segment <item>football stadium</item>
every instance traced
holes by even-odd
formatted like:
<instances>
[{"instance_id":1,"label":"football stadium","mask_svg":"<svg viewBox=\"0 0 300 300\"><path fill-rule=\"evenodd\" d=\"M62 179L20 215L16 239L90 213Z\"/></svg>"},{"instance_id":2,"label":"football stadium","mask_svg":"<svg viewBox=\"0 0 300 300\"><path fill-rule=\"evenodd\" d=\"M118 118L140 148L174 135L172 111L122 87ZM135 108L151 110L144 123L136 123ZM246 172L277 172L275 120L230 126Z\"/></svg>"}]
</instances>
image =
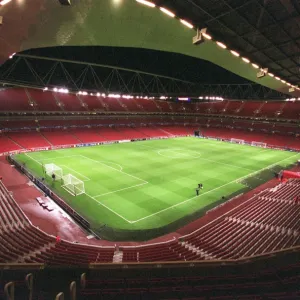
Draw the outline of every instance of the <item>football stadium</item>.
<instances>
[{"instance_id":1,"label":"football stadium","mask_svg":"<svg viewBox=\"0 0 300 300\"><path fill-rule=\"evenodd\" d=\"M171 0L0 0L0 299L13 300L63 299L140 300L293 300L300 299L300 21L300 4L293 0Z\"/></svg>"}]
</instances>

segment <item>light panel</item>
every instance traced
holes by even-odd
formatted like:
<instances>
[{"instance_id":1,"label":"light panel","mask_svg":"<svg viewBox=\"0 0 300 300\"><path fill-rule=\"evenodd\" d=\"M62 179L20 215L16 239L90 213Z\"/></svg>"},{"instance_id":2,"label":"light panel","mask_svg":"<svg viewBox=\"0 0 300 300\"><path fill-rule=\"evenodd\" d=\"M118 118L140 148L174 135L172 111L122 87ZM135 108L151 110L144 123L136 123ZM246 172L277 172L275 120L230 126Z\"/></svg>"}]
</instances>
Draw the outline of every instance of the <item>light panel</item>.
<instances>
[{"instance_id":1,"label":"light panel","mask_svg":"<svg viewBox=\"0 0 300 300\"><path fill-rule=\"evenodd\" d=\"M160 10L165 14L173 18L175 17L175 14L172 12L163 7L160 7Z\"/></svg>"},{"instance_id":2,"label":"light panel","mask_svg":"<svg viewBox=\"0 0 300 300\"><path fill-rule=\"evenodd\" d=\"M209 40L213 39L212 38L210 35L204 32L202 34L203 37Z\"/></svg>"},{"instance_id":3,"label":"light panel","mask_svg":"<svg viewBox=\"0 0 300 300\"><path fill-rule=\"evenodd\" d=\"M250 63L250 60L248 58L242 57L242 60L247 63Z\"/></svg>"},{"instance_id":4,"label":"light panel","mask_svg":"<svg viewBox=\"0 0 300 300\"><path fill-rule=\"evenodd\" d=\"M138 2L149 7L154 7L157 6L153 3L149 1L143 0L135 0Z\"/></svg>"},{"instance_id":5,"label":"light panel","mask_svg":"<svg viewBox=\"0 0 300 300\"><path fill-rule=\"evenodd\" d=\"M235 56L238 57L241 55L239 53L233 50L229 51Z\"/></svg>"},{"instance_id":6,"label":"light panel","mask_svg":"<svg viewBox=\"0 0 300 300\"><path fill-rule=\"evenodd\" d=\"M9 3L10 2L12 1L10 0L4 0L0 1L0 3L1 7L2 6Z\"/></svg>"},{"instance_id":7,"label":"light panel","mask_svg":"<svg viewBox=\"0 0 300 300\"><path fill-rule=\"evenodd\" d=\"M218 41L216 42L218 46L224 49L228 48L227 47L226 45Z\"/></svg>"},{"instance_id":8,"label":"light panel","mask_svg":"<svg viewBox=\"0 0 300 300\"><path fill-rule=\"evenodd\" d=\"M180 22L187 27L191 29L195 27L194 26L185 20L181 19L180 18Z\"/></svg>"}]
</instances>

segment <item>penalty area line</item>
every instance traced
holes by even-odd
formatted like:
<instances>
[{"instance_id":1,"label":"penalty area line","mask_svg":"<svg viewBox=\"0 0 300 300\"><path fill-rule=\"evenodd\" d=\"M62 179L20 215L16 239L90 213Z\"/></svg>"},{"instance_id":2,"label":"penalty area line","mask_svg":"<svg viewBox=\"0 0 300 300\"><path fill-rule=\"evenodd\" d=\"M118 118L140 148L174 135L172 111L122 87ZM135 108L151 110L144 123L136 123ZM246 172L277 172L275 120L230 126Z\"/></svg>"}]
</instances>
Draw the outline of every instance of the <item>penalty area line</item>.
<instances>
[{"instance_id":1,"label":"penalty area line","mask_svg":"<svg viewBox=\"0 0 300 300\"><path fill-rule=\"evenodd\" d=\"M89 178L84 175L83 175L80 173L65 165L62 165L60 166L66 168L79 175L83 178L86 178L82 181L86 181L84 182L89 181L90 181L90 178Z\"/></svg>"},{"instance_id":2,"label":"penalty area line","mask_svg":"<svg viewBox=\"0 0 300 300\"><path fill-rule=\"evenodd\" d=\"M139 184L124 188L120 189L105 193L94 196L93 197L95 198L102 197L102 196L111 194L126 190L141 186L148 184L148 182L144 182L144 183Z\"/></svg>"},{"instance_id":3,"label":"penalty area line","mask_svg":"<svg viewBox=\"0 0 300 300\"><path fill-rule=\"evenodd\" d=\"M99 201L94 197L86 193L84 194L86 195L90 198L96 202L100 205L104 207L114 214L116 215L128 223L130 223L130 224L134 222L130 221L118 213L116 212L112 209L107 206Z\"/></svg>"},{"instance_id":4,"label":"penalty area line","mask_svg":"<svg viewBox=\"0 0 300 300\"><path fill-rule=\"evenodd\" d=\"M230 184L239 182L241 180L259 172L269 168L276 165L281 162L292 158L299 155L299 153L296 154L291 156L272 164L264 168L258 170L240 178L236 179L221 186L215 188L206 192L201 194L202 195L192 197L181 202L171 206L152 214L134 221L131 221L132 225L134 223L136 223L149 218L153 216L157 215L163 212L181 205L190 201L194 199L199 198L204 195L219 189Z\"/></svg>"},{"instance_id":5,"label":"penalty area line","mask_svg":"<svg viewBox=\"0 0 300 300\"><path fill-rule=\"evenodd\" d=\"M106 164L100 161L87 157L83 155L79 155L84 158L95 162L103 165L109 168L119 172L136 179L145 183L149 183L146 180L142 179L130 174L123 171L119 169L117 169Z\"/></svg>"},{"instance_id":6,"label":"penalty area line","mask_svg":"<svg viewBox=\"0 0 300 300\"><path fill-rule=\"evenodd\" d=\"M87 196L96 202L100 205L104 207L128 223L132 224L132 221L130 221L110 208L96 199L92 196L86 193L83 193ZM42 165L42 163L33 158L26 153L24 154L34 161L39 164ZM70 192L69 190L66 191ZM64 187L63 188L66 190Z\"/></svg>"}]
</instances>

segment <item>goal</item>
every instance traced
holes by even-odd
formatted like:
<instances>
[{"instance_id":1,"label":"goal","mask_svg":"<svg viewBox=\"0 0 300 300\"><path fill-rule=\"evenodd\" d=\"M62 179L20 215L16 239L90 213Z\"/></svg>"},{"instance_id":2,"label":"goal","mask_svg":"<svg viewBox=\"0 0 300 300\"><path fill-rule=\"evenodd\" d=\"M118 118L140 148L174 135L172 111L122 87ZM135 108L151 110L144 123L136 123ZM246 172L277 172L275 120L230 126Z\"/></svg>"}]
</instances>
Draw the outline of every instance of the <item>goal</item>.
<instances>
[{"instance_id":1,"label":"goal","mask_svg":"<svg viewBox=\"0 0 300 300\"><path fill-rule=\"evenodd\" d=\"M63 176L62 181L63 179L63 185L61 186L74 196L77 196L82 194L85 193L85 189L84 182L80 180L71 174L66 174L68 175Z\"/></svg>"},{"instance_id":2,"label":"goal","mask_svg":"<svg viewBox=\"0 0 300 300\"><path fill-rule=\"evenodd\" d=\"M231 138L230 142L232 143L243 144L245 143L245 141L241 139L239 139Z\"/></svg>"},{"instance_id":3,"label":"goal","mask_svg":"<svg viewBox=\"0 0 300 300\"><path fill-rule=\"evenodd\" d=\"M45 172L47 175L52 177L53 173L55 175L55 179L58 180L60 180L63 176L63 172L62 168L61 168L58 166L52 163L50 164L45 164L44 167Z\"/></svg>"},{"instance_id":4,"label":"goal","mask_svg":"<svg viewBox=\"0 0 300 300\"><path fill-rule=\"evenodd\" d=\"M254 146L266 148L267 146L267 144L265 143L252 141L251 144L251 146Z\"/></svg>"}]
</instances>

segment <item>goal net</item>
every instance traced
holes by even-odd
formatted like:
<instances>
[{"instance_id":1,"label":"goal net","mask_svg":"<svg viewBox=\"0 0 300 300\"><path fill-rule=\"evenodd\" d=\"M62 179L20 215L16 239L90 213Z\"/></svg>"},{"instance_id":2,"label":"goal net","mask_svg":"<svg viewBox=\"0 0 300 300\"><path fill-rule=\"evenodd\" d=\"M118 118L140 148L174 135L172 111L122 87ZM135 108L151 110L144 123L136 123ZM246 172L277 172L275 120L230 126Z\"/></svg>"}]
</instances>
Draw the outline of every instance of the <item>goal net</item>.
<instances>
[{"instance_id":1,"label":"goal net","mask_svg":"<svg viewBox=\"0 0 300 300\"><path fill-rule=\"evenodd\" d=\"M251 144L251 146L254 146L266 148L267 146L267 144L265 143L252 141Z\"/></svg>"},{"instance_id":2,"label":"goal net","mask_svg":"<svg viewBox=\"0 0 300 300\"><path fill-rule=\"evenodd\" d=\"M231 140L231 143L244 144L244 140L240 139L231 138L230 142Z\"/></svg>"},{"instance_id":3,"label":"goal net","mask_svg":"<svg viewBox=\"0 0 300 300\"><path fill-rule=\"evenodd\" d=\"M62 178L63 177L63 173L62 168L61 168L58 166L52 163L50 164L45 164L44 167L45 172L48 176L52 177L53 173L55 175L55 179L58 180Z\"/></svg>"},{"instance_id":4,"label":"goal net","mask_svg":"<svg viewBox=\"0 0 300 300\"><path fill-rule=\"evenodd\" d=\"M85 189L84 182L80 180L71 174L66 174L68 175L63 176L63 183L62 187L65 189L74 196L77 196L81 194L85 193Z\"/></svg>"}]
</instances>

